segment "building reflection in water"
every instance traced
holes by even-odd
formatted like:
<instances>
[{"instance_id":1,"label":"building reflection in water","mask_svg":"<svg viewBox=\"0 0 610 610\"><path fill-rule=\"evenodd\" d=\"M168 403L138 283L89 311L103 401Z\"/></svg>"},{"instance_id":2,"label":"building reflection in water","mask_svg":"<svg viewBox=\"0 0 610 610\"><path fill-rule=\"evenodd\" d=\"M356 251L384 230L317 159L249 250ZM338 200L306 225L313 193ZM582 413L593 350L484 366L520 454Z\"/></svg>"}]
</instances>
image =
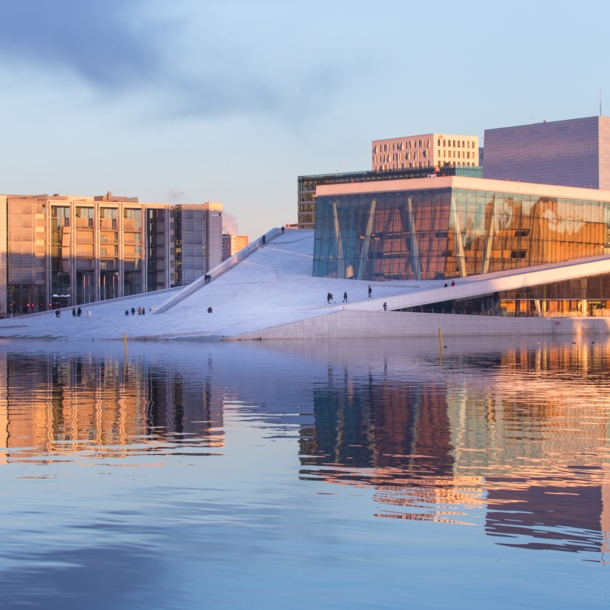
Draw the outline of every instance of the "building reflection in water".
<instances>
[{"instance_id":1,"label":"building reflection in water","mask_svg":"<svg viewBox=\"0 0 610 610\"><path fill-rule=\"evenodd\" d=\"M141 362L124 367L116 358L66 357L56 354L24 355L0 352L0 448L0 459L55 455L95 448L96 453L109 456L125 455L138 446L138 450L150 450L160 442L170 441L179 445L192 443L212 447L223 447L223 391L208 379L186 379L177 371Z\"/></svg>"},{"instance_id":2,"label":"building reflection in water","mask_svg":"<svg viewBox=\"0 0 610 610\"><path fill-rule=\"evenodd\" d=\"M536 549L609 552L610 548L610 470L605 446L609 437L607 362L610 352L607 345L551 345L532 350L512 349L492 355L447 358L437 378L398 382L383 376L352 377L348 369L329 368L327 385L314 389L315 425L301 430L300 448L303 478L321 479L331 483L373 487L380 517L484 525L486 533L500 544Z\"/></svg>"}]
</instances>

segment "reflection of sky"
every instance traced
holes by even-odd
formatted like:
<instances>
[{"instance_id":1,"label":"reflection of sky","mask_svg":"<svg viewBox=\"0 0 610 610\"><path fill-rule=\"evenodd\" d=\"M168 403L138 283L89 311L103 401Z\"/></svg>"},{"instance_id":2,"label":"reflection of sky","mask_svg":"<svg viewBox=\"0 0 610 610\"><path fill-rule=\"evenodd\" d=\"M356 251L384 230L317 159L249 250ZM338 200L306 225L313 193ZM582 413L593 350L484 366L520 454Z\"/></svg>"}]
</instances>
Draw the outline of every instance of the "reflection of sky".
<instances>
[{"instance_id":1,"label":"reflection of sky","mask_svg":"<svg viewBox=\"0 0 610 610\"><path fill-rule=\"evenodd\" d=\"M166 346L162 354L134 344L125 384L119 348L63 355L65 390L61 409L48 400L57 390L52 358L28 345L20 356L29 367L12 367L8 395L17 396L21 419L43 400L43 415L54 414L49 434L56 439L64 433L62 415L80 407L80 443L96 424L95 411L86 412L90 390L96 399L107 396L101 420L110 432L107 445L86 444L58 450L54 444L16 448L0 468L2 490L0 572L5 607L27 602L40 609L57 599L56 607L267 607L271 604L295 607L403 607L406 593L417 606L439 607L459 589L458 607L481 607L486 595L496 597L500 608L519 604L595 606L603 597L604 582L597 573L608 484L604 444L607 433L607 344L502 344L495 340L491 348L466 341L449 345L440 369L434 344L426 341L334 344ZM203 428L207 396L221 403L216 427ZM137 440L120 434L121 422L130 421L130 408L135 414ZM30 387L37 364L50 372L45 385ZM581 552L540 554L538 548ZM112 410L111 392L124 407Z\"/></svg>"}]
</instances>

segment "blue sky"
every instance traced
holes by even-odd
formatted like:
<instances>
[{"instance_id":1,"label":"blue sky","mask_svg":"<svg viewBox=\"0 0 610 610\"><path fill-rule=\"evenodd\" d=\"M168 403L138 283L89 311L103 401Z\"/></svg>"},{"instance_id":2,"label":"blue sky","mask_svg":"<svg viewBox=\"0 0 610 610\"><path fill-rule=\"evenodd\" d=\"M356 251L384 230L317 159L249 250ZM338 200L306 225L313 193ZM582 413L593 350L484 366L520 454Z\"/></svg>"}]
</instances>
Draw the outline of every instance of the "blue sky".
<instances>
[{"instance_id":1,"label":"blue sky","mask_svg":"<svg viewBox=\"0 0 610 610\"><path fill-rule=\"evenodd\" d=\"M370 140L435 131L481 135L486 128L597 115L599 88L605 92L610 112L610 44L605 30L610 20L610 3L589 1L435 2L336 0L249 0L0 0L1 182L0 192L100 194L110 191L148 201L200 202L220 200L239 223L239 232L256 237L273 226L296 221L296 177L301 174L369 169Z\"/></svg>"}]
</instances>

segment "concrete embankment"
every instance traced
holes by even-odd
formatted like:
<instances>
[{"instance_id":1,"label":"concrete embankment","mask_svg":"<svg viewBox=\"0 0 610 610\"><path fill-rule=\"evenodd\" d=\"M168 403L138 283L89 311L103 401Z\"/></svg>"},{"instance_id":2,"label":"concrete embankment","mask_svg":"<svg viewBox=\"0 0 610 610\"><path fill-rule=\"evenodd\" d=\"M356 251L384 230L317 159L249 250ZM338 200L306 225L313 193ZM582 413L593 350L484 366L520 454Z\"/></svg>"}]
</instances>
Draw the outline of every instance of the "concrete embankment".
<instances>
[{"instance_id":1,"label":"concrete embankment","mask_svg":"<svg viewBox=\"0 0 610 610\"><path fill-rule=\"evenodd\" d=\"M564 336L605 335L610 334L610 318L575 318L561 317L555 318L541 317L521 318L463 315L394 312L374 312L347 310L341 310L330 314L234 336L227 340L337 339L342 338L369 338L428 337L437 336L439 328L444 337L455 336L465 337L542 335L547 336L560 335Z\"/></svg>"}]
</instances>

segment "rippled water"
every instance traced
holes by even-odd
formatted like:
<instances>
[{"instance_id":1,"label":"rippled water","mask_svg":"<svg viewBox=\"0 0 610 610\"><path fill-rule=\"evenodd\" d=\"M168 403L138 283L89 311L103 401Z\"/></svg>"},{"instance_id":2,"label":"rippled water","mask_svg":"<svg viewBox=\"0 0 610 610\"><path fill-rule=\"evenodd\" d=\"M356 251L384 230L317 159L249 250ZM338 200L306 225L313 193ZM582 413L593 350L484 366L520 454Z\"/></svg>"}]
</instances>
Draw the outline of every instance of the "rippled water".
<instances>
[{"instance_id":1,"label":"rippled water","mask_svg":"<svg viewBox=\"0 0 610 610\"><path fill-rule=\"evenodd\" d=\"M610 603L610 342L490 341L450 341L440 362L437 341L417 341L220 344L133 344L125 363L121 344L5 343L0 345L0 608L359 608L607 608Z\"/></svg>"}]
</instances>

